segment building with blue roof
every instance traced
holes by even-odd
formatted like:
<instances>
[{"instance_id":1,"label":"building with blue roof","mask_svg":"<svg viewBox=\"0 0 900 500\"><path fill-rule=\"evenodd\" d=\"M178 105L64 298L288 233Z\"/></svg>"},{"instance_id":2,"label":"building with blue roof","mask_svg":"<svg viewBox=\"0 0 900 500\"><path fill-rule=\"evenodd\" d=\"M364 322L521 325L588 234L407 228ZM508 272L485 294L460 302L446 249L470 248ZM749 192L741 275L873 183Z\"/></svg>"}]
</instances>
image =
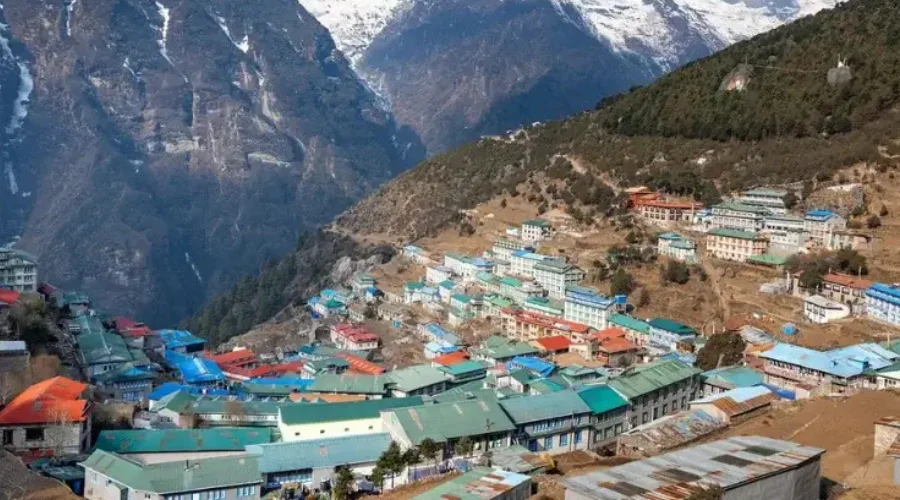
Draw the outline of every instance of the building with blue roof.
<instances>
[{"instance_id":1,"label":"building with blue roof","mask_svg":"<svg viewBox=\"0 0 900 500\"><path fill-rule=\"evenodd\" d=\"M812 388L826 394L847 392L848 389L866 387L868 383L867 371L881 369L894 363L900 358L898 354L888 350L875 343L866 343L825 351L818 351L786 343L778 343L771 349L760 354L760 358L764 360L763 372L767 383L793 391L799 388L806 390Z\"/></svg>"},{"instance_id":2,"label":"building with blue roof","mask_svg":"<svg viewBox=\"0 0 900 500\"><path fill-rule=\"evenodd\" d=\"M838 214L830 210L819 209L807 212L804 217L804 230L809 233L809 239L822 247L827 247L834 232L846 229L847 225L847 220Z\"/></svg>"},{"instance_id":3,"label":"building with blue roof","mask_svg":"<svg viewBox=\"0 0 900 500\"><path fill-rule=\"evenodd\" d=\"M441 342L448 345L461 345L461 339L454 333L444 328L437 323L433 323L420 324L418 327L418 332L429 342Z\"/></svg>"},{"instance_id":4,"label":"building with blue roof","mask_svg":"<svg viewBox=\"0 0 900 500\"><path fill-rule=\"evenodd\" d=\"M425 345L424 350L425 357L428 359L432 359L442 355L449 354L460 350L460 348L456 345L448 343L442 340L429 342Z\"/></svg>"},{"instance_id":5,"label":"building with blue roof","mask_svg":"<svg viewBox=\"0 0 900 500\"><path fill-rule=\"evenodd\" d=\"M225 383L226 377L218 365L214 362L208 359L200 357L186 355L175 351L167 350L165 354L166 362L174 369L178 371L183 382L190 385L201 386L219 386Z\"/></svg>"},{"instance_id":6,"label":"building with blue roof","mask_svg":"<svg viewBox=\"0 0 900 500\"><path fill-rule=\"evenodd\" d=\"M268 488L280 488L287 485L299 485L317 488L332 479L338 466L349 466L356 475L369 475L381 454L387 449L391 442L391 435L386 433L374 434L311 440L252 445L245 447L249 453L258 456L259 470L264 476ZM395 479L395 486L404 483L402 474ZM391 481L387 480L385 486L390 486Z\"/></svg>"},{"instance_id":7,"label":"building with blue roof","mask_svg":"<svg viewBox=\"0 0 900 500\"><path fill-rule=\"evenodd\" d=\"M596 289L571 285L566 288L563 319L587 325L600 330L607 328L610 314L613 312L614 304L613 300L602 295Z\"/></svg>"},{"instance_id":8,"label":"building with blue roof","mask_svg":"<svg viewBox=\"0 0 900 500\"><path fill-rule=\"evenodd\" d=\"M529 356L518 356L507 362L507 370L511 372L522 369L527 370L534 375L540 377L547 377L551 375L556 368L556 365L549 361L540 358Z\"/></svg>"},{"instance_id":9,"label":"building with blue roof","mask_svg":"<svg viewBox=\"0 0 900 500\"><path fill-rule=\"evenodd\" d=\"M752 387L761 385L765 383L765 378L763 373L752 368L738 365L719 368L707 371L701 374L702 390L703 395L708 396L721 393L735 388Z\"/></svg>"},{"instance_id":10,"label":"building with blue roof","mask_svg":"<svg viewBox=\"0 0 900 500\"><path fill-rule=\"evenodd\" d=\"M677 349L678 344L685 342L689 342L697 337L697 331L693 328L677 321L663 318L654 318L647 323L650 325L649 336L650 344L673 351Z\"/></svg>"},{"instance_id":11,"label":"building with blue roof","mask_svg":"<svg viewBox=\"0 0 900 500\"><path fill-rule=\"evenodd\" d=\"M866 310L867 314L870 318L896 326L900 326L900 286L881 283L874 283L866 292Z\"/></svg>"},{"instance_id":12,"label":"building with blue roof","mask_svg":"<svg viewBox=\"0 0 900 500\"><path fill-rule=\"evenodd\" d=\"M159 330L157 332L165 345L166 351L174 351L179 353L186 354L203 351L206 345L206 341L194 335L190 332L185 330Z\"/></svg>"}]
</instances>

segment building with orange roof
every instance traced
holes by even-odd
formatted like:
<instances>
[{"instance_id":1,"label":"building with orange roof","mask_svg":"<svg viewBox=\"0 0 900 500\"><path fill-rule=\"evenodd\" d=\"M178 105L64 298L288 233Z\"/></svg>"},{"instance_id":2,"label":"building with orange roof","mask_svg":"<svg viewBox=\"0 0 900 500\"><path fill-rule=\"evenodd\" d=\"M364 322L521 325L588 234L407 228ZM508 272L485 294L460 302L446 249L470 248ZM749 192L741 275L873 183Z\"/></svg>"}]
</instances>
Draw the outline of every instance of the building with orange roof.
<instances>
[{"instance_id":1,"label":"building with orange roof","mask_svg":"<svg viewBox=\"0 0 900 500\"><path fill-rule=\"evenodd\" d=\"M586 325L546 315L528 311L523 311L510 308L501 310L501 325L503 333L508 337L522 341L530 341L547 337L564 336L573 342L582 342L594 329Z\"/></svg>"},{"instance_id":2,"label":"building with orange roof","mask_svg":"<svg viewBox=\"0 0 900 500\"><path fill-rule=\"evenodd\" d=\"M832 273L824 276L823 278L821 295L835 301L853 306L860 306L866 303L866 291L874 285L874 282L849 275Z\"/></svg>"},{"instance_id":3,"label":"building with orange roof","mask_svg":"<svg viewBox=\"0 0 900 500\"><path fill-rule=\"evenodd\" d=\"M469 360L469 354L461 350L438 356L431 359L432 365L436 367L443 366L452 366L463 362Z\"/></svg>"},{"instance_id":4,"label":"building with orange roof","mask_svg":"<svg viewBox=\"0 0 900 500\"><path fill-rule=\"evenodd\" d=\"M623 332L622 336L612 336L603 338L597 341L596 351L597 359L608 366L622 368L632 365L637 361L641 348L634 343L626 339Z\"/></svg>"},{"instance_id":5,"label":"building with orange roof","mask_svg":"<svg viewBox=\"0 0 900 500\"><path fill-rule=\"evenodd\" d=\"M33 385L20 394L0 412L0 446L11 450L29 460L45 457L79 453L87 449L90 443L90 418L91 404L85 398L86 384L63 377L56 377Z\"/></svg>"},{"instance_id":6,"label":"building with orange roof","mask_svg":"<svg viewBox=\"0 0 900 500\"><path fill-rule=\"evenodd\" d=\"M379 365L349 353L342 352L336 354L336 357L343 359L348 363L350 371L357 373L369 375L379 375L386 372L385 368Z\"/></svg>"},{"instance_id":7,"label":"building with orange roof","mask_svg":"<svg viewBox=\"0 0 900 500\"><path fill-rule=\"evenodd\" d=\"M357 351L377 349L379 344L379 337L363 326L346 323L339 323L332 326L330 330L330 337L332 342L340 349L355 350Z\"/></svg>"},{"instance_id":8,"label":"building with orange roof","mask_svg":"<svg viewBox=\"0 0 900 500\"><path fill-rule=\"evenodd\" d=\"M567 336L560 335L558 336L546 337L537 339L531 342L531 343L543 353L550 354L567 353L572 342Z\"/></svg>"}]
</instances>

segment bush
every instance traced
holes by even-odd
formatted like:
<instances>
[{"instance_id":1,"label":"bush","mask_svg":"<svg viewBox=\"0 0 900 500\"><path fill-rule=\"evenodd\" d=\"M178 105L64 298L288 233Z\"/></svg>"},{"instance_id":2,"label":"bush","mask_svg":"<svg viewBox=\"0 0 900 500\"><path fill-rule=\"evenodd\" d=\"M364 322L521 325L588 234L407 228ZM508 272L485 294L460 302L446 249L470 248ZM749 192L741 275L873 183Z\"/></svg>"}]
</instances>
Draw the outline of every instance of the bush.
<instances>
[{"instance_id":1,"label":"bush","mask_svg":"<svg viewBox=\"0 0 900 500\"><path fill-rule=\"evenodd\" d=\"M670 260L667 265L663 273L664 280L667 282L671 282L679 284L686 284L690 279L690 272L688 266L681 262Z\"/></svg>"},{"instance_id":2,"label":"bush","mask_svg":"<svg viewBox=\"0 0 900 500\"><path fill-rule=\"evenodd\" d=\"M712 335L702 349L697 353L697 366L703 371L714 369L720 366L729 366L737 364L741 362L743 358L743 354L746 344L740 335L735 333L724 333ZM721 365L719 362L721 357Z\"/></svg>"},{"instance_id":3,"label":"bush","mask_svg":"<svg viewBox=\"0 0 900 500\"><path fill-rule=\"evenodd\" d=\"M882 223L881 224L881 219L876 215L872 215L867 219L866 226L870 229L875 229L881 227Z\"/></svg>"},{"instance_id":4,"label":"bush","mask_svg":"<svg viewBox=\"0 0 900 500\"><path fill-rule=\"evenodd\" d=\"M635 284L632 276L623 269L619 268L612 277L610 287L610 291L611 295L628 295L634 290Z\"/></svg>"}]
</instances>

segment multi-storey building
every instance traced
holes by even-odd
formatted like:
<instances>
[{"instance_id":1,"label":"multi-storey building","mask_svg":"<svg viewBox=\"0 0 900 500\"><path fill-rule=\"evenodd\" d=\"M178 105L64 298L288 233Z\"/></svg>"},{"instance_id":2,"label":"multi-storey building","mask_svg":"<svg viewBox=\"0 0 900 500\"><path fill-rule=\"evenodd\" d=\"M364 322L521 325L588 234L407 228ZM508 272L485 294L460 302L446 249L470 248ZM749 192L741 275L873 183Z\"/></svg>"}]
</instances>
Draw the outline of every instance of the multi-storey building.
<instances>
[{"instance_id":1,"label":"multi-storey building","mask_svg":"<svg viewBox=\"0 0 900 500\"><path fill-rule=\"evenodd\" d=\"M513 252L518 251L534 252L535 248L518 239L499 238L495 240L490 253L493 258L503 260L508 262L512 256Z\"/></svg>"},{"instance_id":2,"label":"multi-storey building","mask_svg":"<svg viewBox=\"0 0 900 500\"><path fill-rule=\"evenodd\" d=\"M628 417L630 428L647 423L665 416L688 408L688 402L696 398L700 389L700 370L678 360L667 359L635 367L620 376L610 380L609 385L629 402Z\"/></svg>"},{"instance_id":3,"label":"multi-storey building","mask_svg":"<svg viewBox=\"0 0 900 500\"><path fill-rule=\"evenodd\" d=\"M426 274L425 279L426 283L435 284L439 284L452 278L454 273L452 269L446 266L440 265L441 266L434 265L426 266Z\"/></svg>"},{"instance_id":4,"label":"multi-storey building","mask_svg":"<svg viewBox=\"0 0 900 500\"><path fill-rule=\"evenodd\" d=\"M851 310L849 306L843 303L835 301L820 295L811 295L804 298L804 316L810 321L814 323L823 324L828 323L834 320L845 318L851 314Z\"/></svg>"},{"instance_id":5,"label":"multi-storey building","mask_svg":"<svg viewBox=\"0 0 900 500\"><path fill-rule=\"evenodd\" d=\"M880 283L875 283L866 291L866 310L869 317L894 325L900 326L900 285L895 284L891 285Z\"/></svg>"},{"instance_id":6,"label":"multi-storey building","mask_svg":"<svg viewBox=\"0 0 900 500\"><path fill-rule=\"evenodd\" d=\"M784 214L788 212L785 206L784 199L788 193L786 189L770 188L757 188L748 191L742 192L738 199L740 203L746 205L761 206L771 211L776 214Z\"/></svg>"},{"instance_id":7,"label":"multi-storey building","mask_svg":"<svg viewBox=\"0 0 900 500\"><path fill-rule=\"evenodd\" d=\"M594 289L576 286L569 286L566 291L564 306L564 319L589 326L596 329L605 329L613 306L613 301L601 295Z\"/></svg>"},{"instance_id":8,"label":"multi-storey building","mask_svg":"<svg viewBox=\"0 0 900 500\"><path fill-rule=\"evenodd\" d=\"M803 218L787 215L775 215L766 217L762 231L770 240L770 247L774 250L789 253L796 253L805 245L809 238L808 232L806 231Z\"/></svg>"},{"instance_id":9,"label":"multi-storey building","mask_svg":"<svg viewBox=\"0 0 900 500\"><path fill-rule=\"evenodd\" d=\"M809 234L809 239L820 246L827 247L831 241L833 232L846 230L847 220L831 210L813 210L806 213L804 220L804 228Z\"/></svg>"},{"instance_id":10,"label":"multi-storey building","mask_svg":"<svg viewBox=\"0 0 900 500\"><path fill-rule=\"evenodd\" d=\"M825 244L827 249L832 250L838 250L848 248L855 250L863 250L868 249L873 237L867 234L856 231L839 229L831 232L829 238Z\"/></svg>"},{"instance_id":11,"label":"multi-storey building","mask_svg":"<svg viewBox=\"0 0 900 500\"><path fill-rule=\"evenodd\" d=\"M725 228L756 232L762 230L764 227L766 217L771 216L772 212L768 209L760 206L750 205L732 202L728 202L712 206L711 228Z\"/></svg>"},{"instance_id":12,"label":"multi-storey building","mask_svg":"<svg viewBox=\"0 0 900 500\"><path fill-rule=\"evenodd\" d=\"M35 257L23 251L4 247L0 247L0 286L8 286L17 291L22 292L33 292L37 290L38 281L37 260Z\"/></svg>"},{"instance_id":13,"label":"multi-storey building","mask_svg":"<svg viewBox=\"0 0 900 500\"><path fill-rule=\"evenodd\" d=\"M503 333L511 338L523 341L531 341L539 338L564 335L574 342L583 342L592 329L586 325L536 313L509 309L501 311L501 325Z\"/></svg>"},{"instance_id":14,"label":"multi-storey building","mask_svg":"<svg viewBox=\"0 0 900 500\"><path fill-rule=\"evenodd\" d=\"M592 411L591 421L592 425L591 449L596 450L608 447L615 448L616 438L625 430L628 402L617 392L606 385L591 385L577 392Z\"/></svg>"},{"instance_id":15,"label":"multi-storey building","mask_svg":"<svg viewBox=\"0 0 900 500\"><path fill-rule=\"evenodd\" d=\"M522 304L522 308L527 311L554 317L561 318L564 316L564 307L563 303L552 299L541 297L530 297Z\"/></svg>"},{"instance_id":16,"label":"multi-storey building","mask_svg":"<svg viewBox=\"0 0 900 500\"><path fill-rule=\"evenodd\" d=\"M683 262L696 263L698 260L696 244L692 241L676 233L664 233L658 236L657 251L659 255Z\"/></svg>"},{"instance_id":17,"label":"multi-storey building","mask_svg":"<svg viewBox=\"0 0 900 500\"><path fill-rule=\"evenodd\" d=\"M533 219L522 222L521 233L521 237L523 241L532 243L540 241L549 237L551 230L551 225L548 220L540 219Z\"/></svg>"},{"instance_id":18,"label":"multi-storey building","mask_svg":"<svg viewBox=\"0 0 900 500\"><path fill-rule=\"evenodd\" d=\"M691 222L695 213L703 208L703 204L690 202L684 203L676 202L654 201L646 201L641 203L636 207L641 217L649 222L663 226L667 226L679 222Z\"/></svg>"},{"instance_id":19,"label":"multi-storey building","mask_svg":"<svg viewBox=\"0 0 900 500\"><path fill-rule=\"evenodd\" d=\"M405 246L402 251L402 256L407 259L415 263L422 265L428 265L433 263L433 262L429 253L420 247L411 244Z\"/></svg>"},{"instance_id":20,"label":"multi-storey building","mask_svg":"<svg viewBox=\"0 0 900 500\"><path fill-rule=\"evenodd\" d=\"M532 277L535 265L543 262L557 260L553 257L546 255L534 253L523 250L513 251L509 259L510 265L510 272L515 275L526 277Z\"/></svg>"},{"instance_id":21,"label":"multi-storey building","mask_svg":"<svg viewBox=\"0 0 900 500\"><path fill-rule=\"evenodd\" d=\"M592 410L575 391L560 391L552 393L524 398L512 398L507 401L501 401L500 405L516 426L516 430L513 437L514 441L523 444L532 452L561 453L589 449L591 429Z\"/></svg>"},{"instance_id":22,"label":"multi-storey building","mask_svg":"<svg viewBox=\"0 0 900 500\"><path fill-rule=\"evenodd\" d=\"M707 235L707 255L716 258L740 262L744 262L751 257L765 254L768 248L768 239L757 233L733 229L718 228L710 231Z\"/></svg>"},{"instance_id":23,"label":"multi-storey building","mask_svg":"<svg viewBox=\"0 0 900 500\"><path fill-rule=\"evenodd\" d=\"M648 322L650 329L650 343L655 346L664 348L672 351L676 350L679 343L692 340L697 336L697 331L693 328L676 321L662 318L654 318Z\"/></svg>"},{"instance_id":24,"label":"multi-storey building","mask_svg":"<svg viewBox=\"0 0 900 500\"><path fill-rule=\"evenodd\" d=\"M873 286L873 282L852 276L832 273L828 274L823 277L822 289L821 294L833 300L856 307L864 305L866 301L866 291Z\"/></svg>"},{"instance_id":25,"label":"multi-storey building","mask_svg":"<svg viewBox=\"0 0 900 500\"><path fill-rule=\"evenodd\" d=\"M559 260L545 260L534 265L532 274L535 282L547 291L549 296L554 299L564 299L566 294L566 287L576 285L585 278L585 272L581 269L575 266Z\"/></svg>"},{"instance_id":26,"label":"multi-storey building","mask_svg":"<svg viewBox=\"0 0 900 500\"><path fill-rule=\"evenodd\" d=\"M826 394L833 393L844 393L851 389L867 387L868 381L867 371L883 369L900 359L900 355L873 343L855 345L823 352L785 343L778 343L771 349L758 354L763 361L762 369L767 383L789 390L806 389L812 388Z\"/></svg>"}]
</instances>

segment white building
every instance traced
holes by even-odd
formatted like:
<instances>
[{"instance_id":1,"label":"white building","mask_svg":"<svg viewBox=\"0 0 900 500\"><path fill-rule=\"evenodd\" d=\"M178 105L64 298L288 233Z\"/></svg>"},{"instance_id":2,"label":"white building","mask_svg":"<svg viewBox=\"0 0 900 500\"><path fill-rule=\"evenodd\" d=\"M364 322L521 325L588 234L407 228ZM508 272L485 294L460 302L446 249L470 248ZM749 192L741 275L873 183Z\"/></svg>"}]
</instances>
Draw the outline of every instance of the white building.
<instances>
[{"instance_id":1,"label":"white building","mask_svg":"<svg viewBox=\"0 0 900 500\"><path fill-rule=\"evenodd\" d=\"M513 252L521 250L528 251L535 251L534 247L530 246L518 239L503 238L499 238L495 240L491 250L493 258L509 261L513 253Z\"/></svg>"},{"instance_id":2,"label":"white building","mask_svg":"<svg viewBox=\"0 0 900 500\"><path fill-rule=\"evenodd\" d=\"M14 290L21 292L33 292L37 290L38 280L37 263L37 259L33 256L23 251L4 247L0 247L0 286L8 285Z\"/></svg>"},{"instance_id":3,"label":"white building","mask_svg":"<svg viewBox=\"0 0 900 500\"><path fill-rule=\"evenodd\" d=\"M432 284L438 284L451 279L453 276L453 270L446 266L441 266L431 265L426 267L426 273L425 282Z\"/></svg>"},{"instance_id":4,"label":"white building","mask_svg":"<svg viewBox=\"0 0 900 500\"><path fill-rule=\"evenodd\" d=\"M585 272L581 269L575 266L559 260L546 260L534 265L532 273L535 282L547 291L550 298L561 299L565 298L567 286L576 286L585 276Z\"/></svg>"},{"instance_id":5,"label":"white building","mask_svg":"<svg viewBox=\"0 0 900 500\"><path fill-rule=\"evenodd\" d=\"M812 322L815 323L823 324L850 316L851 310L849 306L839 302L834 301L820 295L812 295L804 298L804 316Z\"/></svg>"},{"instance_id":6,"label":"white building","mask_svg":"<svg viewBox=\"0 0 900 500\"><path fill-rule=\"evenodd\" d=\"M542 219L533 219L522 222L521 233L521 239L527 242L536 242L544 240L550 236L551 229L551 225L549 221Z\"/></svg>"},{"instance_id":7,"label":"white building","mask_svg":"<svg viewBox=\"0 0 900 500\"><path fill-rule=\"evenodd\" d=\"M415 245L408 245L403 248L402 253L403 257L415 263L422 265L428 265L432 263L432 260L429 254L423 249Z\"/></svg>"},{"instance_id":8,"label":"white building","mask_svg":"<svg viewBox=\"0 0 900 500\"><path fill-rule=\"evenodd\" d=\"M316 411L309 411L309 406L301 404L287 405L280 408L278 416L278 427L284 442L354 436L370 435L384 432L380 412L422 404L422 397L409 397L407 398L390 398L322 404Z\"/></svg>"},{"instance_id":9,"label":"white building","mask_svg":"<svg viewBox=\"0 0 900 500\"><path fill-rule=\"evenodd\" d=\"M759 206L766 208L776 214L784 214L788 212L783 200L788 193L788 190L776 188L757 188L748 191L742 192L738 199L741 204Z\"/></svg>"},{"instance_id":10,"label":"white building","mask_svg":"<svg viewBox=\"0 0 900 500\"><path fill-rule=\"evenodd\" d=\"M838 214L829 210L814 210L807 213L804 218L804 228L809 234L809 238L818 245L824 247L828 245L832 238L832 233L846 229L847 221Z\"/></svg>"},{"instance_id":11,"label":"white building","mask_svg":"<svg viewBox=\"0 0 900 500\"><path fill-rule=\"evenodd\" d=\"M657 250L659 255L683 262L694 263L698 262L697 248L694 242L675 233L664 233L658 236Z\"/></svg>"},{"instance_id":12,"label":"white building","mask_svg":"<svg viewBox=\"0 0 900 500\"><path fill-rule=\"evenodd\" d=\"M608 320L613 308L613 301L602 296L595 290L588 288L576 286L569 286L566 291L564 306L564 319L572 322L579 323L601 330L608 328Z\"/></svg>"},{"instance_id":13,"label":"white building","mask_svg":"<svg viewBox=\"0 0 900 500\"><path fill-rule=\"evenodd\" d=\"M764 226L765 217L772 215L771 211L763 207L730 202L713 206L711 222L712 228L727 228L755 232L762 230Z\"/></svg>"},{"instance_id":14,"label":"white building","mask_svg":"<svg viewBox=\"0 0 900 500\"><path fill-rule=\"evenodd\" d=\"M895 284L891 285L880 283L875 283L866 291L866 311L869 317L881 321L900 327L900 285Z\"/></svg>"},{"instance_id":15,"label":"white building","mask_svg":"<svg viewBox=\"0 0 900 500\"><path fill-rule=\"evenodd\" d=\"M510 273L516 275L526 277L533 277L534 265L550 260L557 260L550 256L521 250L513 252L509 260L510 264Z\"/></svg>"}]
</instances>

